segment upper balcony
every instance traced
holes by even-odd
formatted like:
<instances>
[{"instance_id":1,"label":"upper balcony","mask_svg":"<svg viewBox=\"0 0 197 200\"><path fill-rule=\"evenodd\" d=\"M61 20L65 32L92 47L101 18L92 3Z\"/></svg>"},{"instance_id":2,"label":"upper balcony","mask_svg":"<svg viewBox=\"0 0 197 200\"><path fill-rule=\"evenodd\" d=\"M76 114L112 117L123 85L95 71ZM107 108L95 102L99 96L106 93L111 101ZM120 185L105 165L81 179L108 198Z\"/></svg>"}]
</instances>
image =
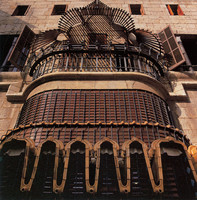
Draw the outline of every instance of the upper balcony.
<instances>
[{"instance_id":1,"label":"upper balcony","mask_svg":"<svg viewBox=\"0 0 197 200\"><path fill-rule=\"evenodd\" d=\"M111 8L99 1L95 1L84 8L75 8L67 11L59 20L59 29L50 30L37 35L33 41L32 47L28 61L28 67L30 70L30 76L33 76L33 80L46 74L57 72L137 72L145 74L155 79L159 80L165 70L166 62L162 45L158 36L148 31L137 29L136 30L132 16L122 9Z\"/></svg>"},{"instance_id":2,"label":"upper balcony","mask_svg":"<svg viewBox=\"0 0 197 200\"><path fill-rule=\"evenodd\" d=\"M170 63L168 58L172 55L171 51L167 57L163 47L167 46L161 43L166 42L163 32L159 34L154 34L149 31L141 29L135 29L134 21L129 13L123 10L109 7L98 0L96 0L85 7L79 8L74 8L69 10L62 15L59 21L58 29L48 30L36 35L26 26L20 36L11 56L10 62L19 69L29 73L34 80L44 75L59 72L134 72L143 73L157 80L159 80L167 69ZM28 58L26 63L27 56Z\"/></svg>"},{"instance_id":3,"label":"upper balcony","mask_svg":"<svg viewBox=\"0 0 197 200\"><path fill-rule=\"evenodd\" d=\"M43 51L38 55L32 54L29 60L30 74L34 80L43 75L56 72L139 72L150 76L155 79L159 80L163 73L164 68L164 64L158 60L158 54L151 50L142 46L142 47L129 46L125 44L121 44L101 45L98 44L85 46L84 44L69 44L68 41L58 42L57 46L50 46L47 50Z\"/></svg>"}]
</instances>

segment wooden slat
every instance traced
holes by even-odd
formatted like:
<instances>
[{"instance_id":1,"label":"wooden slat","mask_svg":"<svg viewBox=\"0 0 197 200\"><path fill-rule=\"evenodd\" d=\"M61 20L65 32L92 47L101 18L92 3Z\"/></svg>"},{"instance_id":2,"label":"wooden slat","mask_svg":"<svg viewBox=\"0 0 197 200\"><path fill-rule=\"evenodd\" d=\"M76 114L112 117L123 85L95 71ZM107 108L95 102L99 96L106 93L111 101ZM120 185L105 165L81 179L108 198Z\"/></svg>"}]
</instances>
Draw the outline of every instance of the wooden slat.
<instances>
[{"instance_id":1,"label":"wooden slat","mask_svg":"<svg viewBox=\"0 0 197 200\"><path fill-rule=\"evenodd\" d=\"M153 94L147 92L141 91L130 90L126 91L122 90L55 90L41 93L32 97L24 104L18 124L19 125L24 125L30 123L38 123L43 121L50 122L56 121L57 122L61 122L66 121L74 123L76 121L80 123L92 122L97 123L101 122L106 123L110 123L111 121L120 123L121 121L127 122L131 122L134 120L142 123L146 121L151 122L159 122L160 124L167 125L171 123L170 116L167 107L166 103L159 97Z\"/></svg>"}]
</instances>

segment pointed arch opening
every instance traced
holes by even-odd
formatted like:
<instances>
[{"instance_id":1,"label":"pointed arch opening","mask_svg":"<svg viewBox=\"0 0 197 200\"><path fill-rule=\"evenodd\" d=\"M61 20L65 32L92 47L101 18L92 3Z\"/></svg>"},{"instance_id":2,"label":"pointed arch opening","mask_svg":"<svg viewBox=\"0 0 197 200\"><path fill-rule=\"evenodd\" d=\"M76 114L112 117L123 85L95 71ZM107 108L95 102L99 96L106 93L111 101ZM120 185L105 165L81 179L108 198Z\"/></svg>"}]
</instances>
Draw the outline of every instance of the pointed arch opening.
<instances>
[{"instance_id":1,"label":"pointed arch opening","mask_svg":"<svg viewBox=\"0 0 197 200\"><path fill-rule=\"evenodd\" d=\"M76 141L70 145L70 153L69 158L67 175L66 184L64 192L65 197L66 196L70 196L74 195L80 197L84 196L86 192L86 176L85 172L86 164L85 160L86 154L85 156L86 150L86 145L80 141Z\"/></svg>"},{"instance_id":2,"label":"pointed arch opening","mask_svg":"<svg viewBox=\"0 0 197 200\"><path fill-rule=\"evenodd\" d=\"M100 145L100 165L98 187L98 195L106 196L107 197L111 197L118 194L119 190L117 178L115 161L114 154L114 149L113 144L109 141L103 141Z\"/></svg>"},{"instance_id":3,"label":"pointed arch opening","mask_svg":"<svg viewBox=\"0 0 197 200\"><path fill-rule=\"evenodd\" d=\"M133 141L129 146L130 160L130 175L131 181L130 188L131 186L131 191L130 195L132 196L139 197L149 197L153 196L153 190L152 188L148 170L147 165L145 158L144 152L142 144L137 141Z\"/></svg>"},{"instance_id":4,"label":"pointed arch opening","mask_svg":"<svg viewBox=\"0 0 197 200\"><path fill-rule=\"evenodd\" d=\"M39 146L40 150L39 158L36 175L35 176L35 181L33 182L32 189L32 194L35 198L41 196L44 198L51 197L53 189L53 180L55 163L56 153L57 155L56 148L56 144L54 141L50 140L46 140Z\"/></svg>"},{"instance_id":5,"label":"pointed arch opening","mask_svg":"<svg viewBox=\"0 0 197 200\"><path fill-rule=\"evenodd\" d=\"M9 198L14 196L18 198L20 198L22 194L21 194L20 190L21 178L24 163L26 147L26 141L24 140L18 140L15 138L10 138L10 140L1 145L0 150L0 189L1 197L3 197L3 199L9 199Z\"/></svg>"},{"instance_id":6,"label":"pointed arch opening","mask_svg":"<svg viewBox=\"0 0 197 200\"><path fill-rule=\"evenodd\" d=\"M192 172L191 166L189 165L188 158L185 152L184 148L181 144L175 143L172 141L168 142L164 142L160 143L161 157L163 174L164 184L164 192L163 196L166 198L171 198L169 197L177 198L190 199L195 198L196 188L196 182Z\"/></svg>"}]
</instances>

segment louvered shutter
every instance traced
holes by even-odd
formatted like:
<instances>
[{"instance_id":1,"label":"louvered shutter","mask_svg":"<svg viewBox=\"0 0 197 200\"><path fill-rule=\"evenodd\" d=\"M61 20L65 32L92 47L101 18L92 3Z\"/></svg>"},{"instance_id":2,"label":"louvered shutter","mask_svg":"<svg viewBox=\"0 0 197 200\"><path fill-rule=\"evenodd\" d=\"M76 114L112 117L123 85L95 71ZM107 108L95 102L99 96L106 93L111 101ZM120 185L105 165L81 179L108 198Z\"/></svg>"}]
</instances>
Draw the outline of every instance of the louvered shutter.
<instances>
[{"instance_id":1,"label":"louvered shutter","mask_svg":"<svg viewBox=\"0 0 197 200\"><path fill-rule=\"evenodd\" d=\"M141 5L140 10L141 15L144 15L144 10L143 5Z\"/></svg>"},{"instance_id":2,"label":"louvered shutter","mask_svg":"<svg viewBox=\"0 0 197 200\"><path fill-rule=\"evenodd\" d=\"M170 65L169 70L173 70L174 69L184 62L185 62L185 59L177 42L173 32L170 26L168 26L159 33L158 34L162 42L165 53L169 54L172 58L171 67Z\"/></svg>"},{"instance_id":3,"label":"louvered shutter","mask_svg":"<svg viewBox=\"0 0 197 200\"><path fill-rule=\"evenodd\" d=\"M57 29L52 29L54 30L48 30L39 34L40 35L36 35L35 41L32 47L33 52L34 51L37 51L38 49L46 47L48 45L56 40L58 36L58 35L62 32Z\"/></svg>"},{"instance_id":4,"label":"louvered shutter","mask_svg":"<svg viewBox=\"0 0 197 200\"><path fill-rule=\"evenodd\" d=\"M184 14L180 6L178 4L177 11L178 15L184 15Z\"/></svg>"},{"instance_id":5,"label":"louvered shutter","mask_svg":"<svg viewBox=\"0 0 197 200\"><path fill-rule=\"evenodd\" d=\"M26 24L25 26L19 37L16 42L15 46L12 51L8 59L15 67L21 70L23 69L25 62L29 53L30 47L32 42L35 35L35 34Z\"/></svg>"},{"instance_id":6,"label":"louvered shutter","mask_svg":"<svg viewBox=\"0 0 197 200\"><path fill-rule=\"evenodd\" d=\"M170 15L174 15L174 14L170 6L171 5L167 5L168 10L170 14Z\"/></svg>"}]
</instances>

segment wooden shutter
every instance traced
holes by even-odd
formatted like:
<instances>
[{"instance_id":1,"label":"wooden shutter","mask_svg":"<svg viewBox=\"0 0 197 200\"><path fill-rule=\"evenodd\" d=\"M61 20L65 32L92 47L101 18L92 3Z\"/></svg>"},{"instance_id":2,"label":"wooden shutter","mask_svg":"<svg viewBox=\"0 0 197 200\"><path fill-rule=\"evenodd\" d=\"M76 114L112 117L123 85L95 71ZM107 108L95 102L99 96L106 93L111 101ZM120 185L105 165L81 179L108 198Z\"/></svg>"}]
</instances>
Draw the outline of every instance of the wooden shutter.
<instances>
[{"instance_id":1,"label":"wooden shutter","mask_svg":"<svg viewBox=\"0 0 197 200\"><path fill-rule=\"evenodd\" d=\"M177 14L180 15L184 15L183 11L182 10L178 4L177 10Z\"/></svg>"},{"instance_id":2,"label":"wooden shutter","mask_svg":"<svg viewBox=\"0 0 197 200\"><path fill-rule=\"evenodd\" d=\"M27 57L28 56L31 44L35 35L35 34L26 24L18 39L16 42L15 46L12 51L8 59L15 67L21 70L22 70L26 61Z\"/></svg>"},{"instance_id":3,"label":"wooden shutter","mask_svg":"<svg viewBox=\"0 0 197 200\"><path fill-rule=\"evenodd\" d=\"M142 4L140 9L141 15L144 15L144 9Z\"/></svg>"},{"instance_id":4,"label":"wooden shutter","mask_svg":"<svg viewBox=\"0 0 197 200\"><path fill-rule=\"evenodd\" d=\"M56 40L58 36L58 35L62 32L57 29L52 29L54 30L48 30L39 34L38 36L37 34L33 45L32 48L33 51L37 51L38 49L43 48L53 42L56 41Z\"/></svg>"},{"instance_id":5,"label":"wooden shutter","mask_svg":"<svg viewBox=\"0 0 197 200\"><path fill-rule=\"evenodd\" d=\"M169 66L169 70L172 70L177 67L184 62L185 62L185 59L177 42L173 32L170 26L168 26L159 33L158 34L162 42L165 53L170 55L172 58L172 62L170 68Z\"/></svg>"},{"instance_id":6,"label":"wooden shutter","mask_svg":"<svg viewBox=\"0 0 197 200\"><path fill-rule=\"evenodd\" d=\"M168 10L170 14L170 15L174 15L174 14L170 6L171 5L167 5Z\"/></svg>"}]
</instances>

